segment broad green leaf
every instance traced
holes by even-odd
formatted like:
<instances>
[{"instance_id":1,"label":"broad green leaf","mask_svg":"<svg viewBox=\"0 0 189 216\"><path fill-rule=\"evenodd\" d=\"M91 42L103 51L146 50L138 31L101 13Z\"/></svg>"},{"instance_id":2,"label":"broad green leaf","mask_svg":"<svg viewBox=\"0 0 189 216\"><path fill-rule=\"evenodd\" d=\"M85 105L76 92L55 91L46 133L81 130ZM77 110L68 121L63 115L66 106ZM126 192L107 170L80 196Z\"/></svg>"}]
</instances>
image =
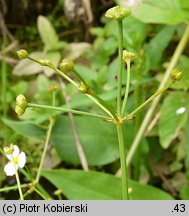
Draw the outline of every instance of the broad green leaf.
<instances>
[{"instance_id":1,"label":"broad green leaf","mask_svg":"<svg viewBox=\"0 0 189 216\"><path fill-rule=\"evenodd\" d=\"M96 80L97 75L96 71L95 71L88 67L81 65L76 65L75 67L78 72L79 73L83 76L82 77L89 81L90 80Z\"/></svg>"},{"instance_id":2,"label":"broad green leaf","mask_svg":"<svg viewBox=\"0 0 189 216\"><path fill-rule=\"evenodd\" d=\"M3 118L2 121L14 131L19 134L25 137L30 138L38 138L40 139L44 137L46 133L46 131L37 125L31 122L27 121L16 121L5 118Z\"/></svg>"},{"instance_id":3,"label":"broad green leaf","mask_svg":"<svg viewBox=\"0 0 189 216\"><path fill-rule=\"evenodd\" d=\"M179 4L181 8L185 9L189 9L189 1L187 0L177 0L177 1Z\"/></svg>"},{"instance_id":4,"label":"broad green leaf","mask_svg":"<svg viewBox=\"0 0 189 216\"><path fill-rule=\"evenodd\" d=\"M40 15L37 20L37 25L38 29L41 39L45 45L45 49L48 50L53 50L57 48L58 40L59 40L55 30L49 20L45 17L41 15Z\"/></svg>"},{"instance_id":5,"label":"broad green leaf","mask_svg":"<svg viewBox=\"0 0 189 216\"><path fill-rule=\"evenodd\" d=\"M170 41L172 38L173 34L175 30L175 27L169 26L165 26L150 42L146 49L147 54L148 54L151 67L151 68L155 68L161 59L164 51L168 45ZM163 41L162 39L163 37Z\"/></svg>"},{"instance_id":6,"label":"broad green leaf","mask_svg":"<svg viewBox=\"0 0 189 216\"><path fill-rule=\"evenodd\" d=\"M18 62L18 64L14 67L13 72L13 74L17 76L28 76L40 73L41 72L46 72L44 73L48 76L50 76L55 73L52 70L52 69L46 67L42 67L42 66L30 60L26 59L23 59ZM38 60L42 58L46 58L52 61L55 66L58 66L58 64L60 60L61 57L59 52L51 52L47 53L39 52L34 52L29 55L33 58Z\"/></svg>"},{"instance_id":7,"label":"broad green leaf","mask_svg":"<svg viewBox=\"0 0 189 216\"><path fill-rule=\"evenodd\" d=\"M74 60L78 58L83 55L86 51L87 49L91 48L91 45L89 43L85 42L80 42L76 43L70 43L69 46L69 50L66 54L66 58L72 59Z\"/></svg>"},{"instance_id":8,"label":"broad green leaf","mask_svg":"<svg viewBox=\"0 0 189 216\"><path fill-rule=\"evenodd\" d=\"M116 130L115 125L92 117L79 116L75 116L74 119L81 144L82 145L88 161L89 165L102 165L110 163L118 159L119 157L118 144ZM74 140L72 128L70 121L68 117L59 116L57 119L52 132L52 141L58 153L62 160L74 164L80 164L79 159ZM127 126L125 129L125 139L127 147L131 143L134 136L133 131L133 127L131 124L127 124Z\"/></svg>"},{"instance_id":9,"label":"broad green leaf","mask_svg":"<svg viewBox=\"0 0 189 216\"><path fill-rule=\"evenodd\" d=\"M188 115L189 101L188 94L184 92L176 92L172 93L166 97L161 108L161 113L159 125L159 129L160 143L163 148L168 148L172 141L177 137L180 130L180 129L184 127L186 123ZM180 108L184 108L186 110L180 113L181 112L179 112Z\"/></svg>"},{"instance_id":10,"label":"broad green leaf","mask_svg":"<svg viewBox=\"0 0 189 216\"><path fill-rule=\"evenodd\" d=\"M156 0L147 0L143 3L138 5L138 7L133 11L133 15L140 20L147 23L152 23L171 24L176 24L184 22L189 19L189 13L186 11L181 9L180 6L176 0L160 0L162 1Z\"/></svg>"},{"instance_id":11,"label":"broad green leaf","mask_svg":"<svg viewBox=\"0 0 189 216\"><path fill-rule=\"evenodd\" d=\"M46 178L59 189L60 189L67 198L73 200L122 200L121 185L121 179L112 175L104 173L92 171L87 172L79 170L43 170L42 175ZM136 200L171 200L173 199L169 194L154 187L140 184L134 181L129 180L129 187L132 187L131 199Z\"/></svg>"}]
</instances>

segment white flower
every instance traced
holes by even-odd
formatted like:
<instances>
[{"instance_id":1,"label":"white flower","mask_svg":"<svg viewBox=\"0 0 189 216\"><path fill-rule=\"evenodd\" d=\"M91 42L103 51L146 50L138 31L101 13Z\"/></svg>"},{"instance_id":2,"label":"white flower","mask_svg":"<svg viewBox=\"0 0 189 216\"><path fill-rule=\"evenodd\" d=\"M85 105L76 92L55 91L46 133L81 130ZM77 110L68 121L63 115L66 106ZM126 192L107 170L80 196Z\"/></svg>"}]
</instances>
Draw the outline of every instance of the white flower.
<instances>
[{"instance_id":1,"label":"white flower","mask_svg":"<svg viewBox=\"0 0 189 216\"><path fill-rule=\"evenodd\" d=\"M183 114L186 110L186 108L184 107L180 107L180 108L176 110L176 115L178 115Z\"/></svg>"},{"instance_id":2,"label":"white flower","mask_svg":"<svg viewBox=\"0 0 189 216\"><path fill-rule=\"evenodd\" d=\"M10 147L5 147L4 150L5 153L7 158L8 158L9 162L5 165L4 170L7 176L11 176L15 175L15 174L18 169L19 168L23 168L26 162L26 154L24 152L20 152L20 151L17 145L15 145L11 144Z\"/></svg>"}]
</instances>

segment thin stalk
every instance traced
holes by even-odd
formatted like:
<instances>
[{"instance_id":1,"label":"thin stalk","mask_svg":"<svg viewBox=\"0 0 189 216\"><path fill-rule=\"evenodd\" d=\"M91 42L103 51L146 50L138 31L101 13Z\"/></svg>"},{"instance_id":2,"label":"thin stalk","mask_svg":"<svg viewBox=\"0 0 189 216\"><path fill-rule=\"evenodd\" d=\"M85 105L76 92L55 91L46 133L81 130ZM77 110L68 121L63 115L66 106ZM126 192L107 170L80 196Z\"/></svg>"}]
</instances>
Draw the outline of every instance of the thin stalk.
<instances>
[{"instance_id":1,"label":"thin stalk","mask_svg":"<svg viewBox=\"0 0 189 216\"><path fill-rule=\"evenodd\" d=\"M122 110L121 113L123 117L124 113L126 106L128 98L129 93L130 81L130 61L127 61L127 73L126 86L124 98L122 106Z\"/></svg>"},{"instance_id":2,"label":"thin stalk","mask_svg":"<svg viewBox=\"0 0 189 216\"><path fill-rule=\"evenodd\" d=\"M99 102L99 100L92 95L90 94L84 94L87 96L97 105L106 113L113 119L115 118L114 115L115 114L113 114L103 105Z\"/></svg>"},{"instance_id":3,"label":"thin stalk","mask_svg":"<svg viewBox=\"0 0 189 216\"><path fill-rule=\"evenodd\" d=\"M125 117L129 119L131 118L145 106L153 100L158 96L164 92L173 85L173 83L171 80L166 86L161 89L160 89L154 94L143 103L133 111L127 116Z\"/></svg>"},{"instance_id":4,"label":"thin stalk","mask_svg":"<svg viewBox=\"0 0 189 216\"><path fill-rule=\"evenodd\" d=\"M6 192L11 190L15 190L18 189L18 185L16 185L12 186L3 188L0 188L0 192ZM29 184L24 184L20 185L21 188L25 188L29 186Z\"/></svg>"},{"instance_id":5,"label":"thin stalk","mask_svg":"<svg viewBox=\"0 0 189 216\"><path fill-rule=\"evenodd\" d=\"M40 178L41 173L45 158L48 147L48 145L50 138L53 125L54 121L53 117L52 119L51 117L50 122L47 133L46 138L46 139L43 152L42 155L40 163L37 174L36 178L35 183L38 183Z\"/></svg>"},{"instance_id":6,"label":"thin stalk","mask_svg":"<svg viewBox=\"0 0 189 216\"><path fill-rule=\"evenodd\" d=\"M52 129L54 122L54 113L52 113L52 117L51 115L49 122L50 120L49 126L47 132L46 139L42 155L40 163L37 174L36 178L35 183L38 183L40 178L41 173L45 158L48 147L49 142L52 130ZM56 105L55 104L55 91L53 91L52 94L52 106Z\"/></svg>"},{"instance_id":7,"label":"thin stalk","mask_svg":"<svg viewBox=\"0 0 189 216\"><path fill-rule=\"evenodd\" d=\"M122 192L123 200L127 200L129 199L128 188L128 178L126 162L125 158L126 158L125 148L124 144L123 129L123 125L121 124L117 124L117 131L119 146L120 161L121 165L122 181Z\"/></svg>"},{"instance_id":8,"label":"thin stalk","mask_svg":"<svg viewBox=\"0 0 189 216\"><path fill-rule=\"evenodd\" d=\"M118 84L117 93L117 112L119 117L121 117L121 95L122 79L122 71L123 67L122 65L123 49L123 27L122 20L119 20L118 23L118 28L119 44L119 49L118 54L119 58L118 67L118 81L117 86Z\"/></svg>"},{"instance_id":9,"label":"thin stalk","mask_svg":"<svg viewBox=\"0 0 189 216\"><path fill-rule=\"evenodd\" d=\"M17 183L20 196L20 200L24 200L22 191L19 177L18 173L16 169L16 166L15 169L15 174Z\"/></svg>"},{"instance_id":10,"label":"thin stalk","mask_svg":"<svg viewBox=\"0 0 189 216\"><path fill-rule=\"evenodd\" d=\"M31 103L28 103L28 107L38 108L47 109L59 111L66 112L70 112L74 114L83 115L94 117L100 118L103 119L107 119L110 117L102 115L93 113L90 113L82 111L70 109L61 107L50 106L48 105L43 105Z\"/></svg>"},{"instance_id":11,"label":"thin stalk","mask_svg":"<svg viewBox=\"0 0 189 216\"><path fill-rule=\"evenodd\" d=\"M125 159L126 157L126 153L124 141L123 130L123 122L119 122L121 123L117 123L117 132L119 147L120 161L121 165L121 169L122 175L121 174L122 182L122 195L124 200L127 199L129 199L128 188L128 175L126 163ZM119 46L118 61L119 61L118 65L118 69L117 96L117 111L118 117L120 120L122 116L121 113L121 95L122 77L122 71L123 67L122 65L123 47L123 31L122 20L120 21L118 21L118 28Z\"/></svg>"}]
</instances>

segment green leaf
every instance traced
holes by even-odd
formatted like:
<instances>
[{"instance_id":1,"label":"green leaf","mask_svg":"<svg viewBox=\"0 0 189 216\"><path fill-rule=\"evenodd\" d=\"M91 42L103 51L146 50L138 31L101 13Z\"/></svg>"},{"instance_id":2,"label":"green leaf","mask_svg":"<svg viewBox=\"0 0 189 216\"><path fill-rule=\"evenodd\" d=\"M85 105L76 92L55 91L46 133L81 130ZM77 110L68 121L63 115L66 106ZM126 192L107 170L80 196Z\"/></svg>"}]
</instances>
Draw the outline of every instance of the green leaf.
<instances>
[{"instance_id":1,"label":"green leaf","mask_svg":"<svg viewBox=\"0 0 189 216\"><path fill-rule=\"evenodd\" d=\"M31 122L27 121L16 121L5 118L3 118L2 121L14 131L19 134L25 137L30 138L40 138L40 139L44 137L46 133L46 131L37 125Z\"/></svg>"},{"instance_id":2,"label":"green leaf","mask_svg":"<svg viewBox=\"0 0 189 216\"><path fill-rule=\"evenodd\" d=\"M62 190L63 193L68 199L75 200L122 200L121 185L121 179L112 175L99 172L91 171L86 172L78 170L43 170L42 175L46 178L59 189ZM172 200L173 198L168 194L154 187L140 184L134 181L129 180L129 187L132 187L131 199L136 200Z\"/></svg>"},{"instance_id":3,"label":"green leaf","mask_svg":"<svg viewBox=\"0 0 189 216\"><path fill-rule=\"evenodd\" d=\"M180 129L184 127L186 123L188 115L188 111L187 110L189 106L189 100L188 95L184 92L175 92L166 97L161 108L161 113L159 125L159 129L160 143L163 148L168 148L171 143L177 136L180 130ZM182 107L186 109L185 112L179 114L178 111Z\"/></svg>"},{"instance_id":4,"label":"green leaf","mask_svg":"<svg viewBox=\"0 0 189 216\"><path fill-rule=\"evenodd\" d=\"M184 22L189 19L189 13L186 11L181 9L179 4L178 4L176 0L160 0L162 1L156 0L147 0L143 3L139 4L137 8L133 11L133 15L140 20L147 23L152 23L171 24L176 24Z\"/></svg>"},{"instance_id":5,"label":"green leaf","mask_svg":"<svg viewBox=\"0 0 189 216\"><path fill-rule=\"evenodd\" d=\"M40 15L37 20L37 25L38 29L41 39L45 45L45 50L52 50L56 49L58 43L58 39L59 40L55 30L49 20L45 17L41 15Z\"/></svg>"},{"instance_id":6,"label":"green leaf","mask_svg":"<svg viewBox=\"0 0 189 216\"><path fill-rule=\"evenodd\" d=\"M165 26L150 42L146 49L146 51L149 57L150 64L152 68L155 68L161 59L164 51L165 50L169 43L172 38L173 34L175 31L175 27L173 26ZM162 39L163 37L163 41Z\"/></svg>"},{"instance_id":7,"label":"green leaf","mask_svg":"<svg viewBox=\"0 0 189 216\"><path fill-rule=\"evenodd\" d=\"M116 129L114 125L110 123L91 117L79 116L75 116L74 119L81 144L82 145L88 161L89 165L102 165L110 163L118 159L119 157L118 145ZM72 128L70 121L68 117L59 116L57 119L52 132L52 141L59 155L64 161L75 164L80 164L79 159L74 140ZM125 134L129 134L129 136L125 136L125 140L128 147L131 142L134 136L133 130L133 126L131 124L127 124L127 126L125 129Z\"/></svg>"},{"instance_id":8,"label":"green leaf","mask_svg":"<svg viewBox=\"0 0 189 216\"><path fill-rule=\"evenodd\" d=\"M185 9L189 9L189 1L187 0L177 0L177 1L179 4L181 8Z\"/></svg>"}]
</instances>

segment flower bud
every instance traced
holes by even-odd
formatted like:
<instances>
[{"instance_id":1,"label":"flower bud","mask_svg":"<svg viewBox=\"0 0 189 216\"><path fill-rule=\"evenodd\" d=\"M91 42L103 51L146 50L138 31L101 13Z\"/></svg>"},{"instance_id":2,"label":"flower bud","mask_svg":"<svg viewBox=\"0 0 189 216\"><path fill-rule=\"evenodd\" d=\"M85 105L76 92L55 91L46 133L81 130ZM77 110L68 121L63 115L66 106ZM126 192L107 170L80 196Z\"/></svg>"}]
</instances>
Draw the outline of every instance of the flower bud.
<instances>
[{"instance_id":1,"label":"flower bud","mask_svg":"<svg viewBox=\"0 0 189 216\"><path fill-rule=\"evenodd\" d=\"M56 67L54 65L50 60L46 59L40 59L39 62L39 64L43 66L47 66L53 69Z\"/></svg>"},{"instance_id":2,"label":"flower bud","mask_svg":"<svg viewBox=\"0 0 189 216\"><path fill-rule=\"evenodd\" d=\"M173 81L174 82L179 81L182 77L183 73L180 71L176 69L174 69L174 71L173 69L171 73L171 77Z\"/></svg>"},{"instance_id":3,"label":"flower bud","mask_svg":"<svg viewBox=\"0 0 189 216\"><path fill-rule=\"evenodd\" d=\"M131 14L131 12L130 8L122 6L116 6L111 8L105 13L105 17L111 19L122 20L127 17Z\"/></svg>"},{"instance_id":4,"label":"flower bud","mask_svg":"<svg viewBox=\"0 0 189 216\"><path fill-rule=\"evenodd\" d=\"M16 114L19 116L24 114L25 110L25 109L22 108L18 105L16 105L15 110Z\"/></svg>"},{"instance_id":5,"label":"flower bud","mask_svg":"<svg viewBox=\"0 0 189 216\"><path fill-rule=\"evenodd\" d=\"M60 88L56 85L53 85L49 87L48 90L50 92L56 91Z\"/></svg>"},{"instance_id":6,"label":"flower bud","mask_svg":"<svg viewBox=\"0 0 189 216\"><path fill-rule=\"evenodd\" d=\"M7 153L9 155L10 154L11 155L13 153L14 149L14 145L12 143L9 147L5 147L3 148L6 155Z\"/></svg>"},{"instance_id":7,"label":"flower bud","mask_svg":"<svg viewBox=\"0 0 189 216\"><path fill-rule=\"evenodd\" d=\"M88 92L88 88L82 81L78 87L78 90L83 93L87 93Z\"/></svg>"},{"instance_id":8,"label":"flower bud","mask_svg":"<svg viewBox=\"0 0 189 216\"><path fill-rule=\"evenodd\" d=\"M24 95L22 94L21 94L17 96L16 99L16 105L18 105L21 109L25 109L27 107L27 103L28 104L26 99Z\"/></svg>"},{"instance_id":9,"label":"flower bud","mask_svg":"<svg viewBox=\"0 0 189 216\"><path fill-rule=\"evenodd\" d=\"M18 49L17 54L20 59L24 59L28 57L28 52L26 50L22 49L20 50L19 51Z\"/></svg>"},{"instance_id":10,"label":"flower bud","mask_svg":"<svg viewBox=\"0 0 189 216\"><path fill-rule=\"evenodd\" d=\"M68 59L63 59L61 63L59 65L60 70L65 73L67 73L73 71L74 67L74 62L72 60Z\"/></svg>"},{"instance_id":11,"label":"flower bud","mask_svg":"<svg viewBox=\"0 0 189 216\"><path fill-rule=\"evenodd\" d=\"M123 50L123 55L122 59L123 63L125 63L129 61L131 61L135 58L135 54L131 52L126 51L128 50Z\"/></svg>"}]
</instances>

